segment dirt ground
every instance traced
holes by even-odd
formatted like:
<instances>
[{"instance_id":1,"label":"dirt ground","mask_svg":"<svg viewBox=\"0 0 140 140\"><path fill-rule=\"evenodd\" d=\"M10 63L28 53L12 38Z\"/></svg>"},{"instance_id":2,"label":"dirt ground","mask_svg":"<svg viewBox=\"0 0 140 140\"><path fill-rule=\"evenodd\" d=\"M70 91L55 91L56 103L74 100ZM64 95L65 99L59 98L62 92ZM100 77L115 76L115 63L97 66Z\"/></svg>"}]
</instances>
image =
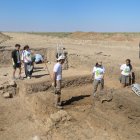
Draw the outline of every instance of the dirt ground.
<instances>
[{"instance_id":1,"label":"dirt ground","mask_svg":"<svg viewBox=\"0 0 140 140\"><path fill-rule=\"evenodd\" d=\"M3 33L11 38L1 44L0 45L0 54L5 62L1 61L0 72L0 140L80 140L136 140L140 140L140 98L136 94L132 92L131 87L122 89L118 79L120 74L119 66L124 63L127 58L131 59L135 74L137 83L140 83L140 75L139 73L140 69L138 53L139 49L139 36L130 34L131 35L115 34L111 36L107 34L83 33L72 33L69 37L60 38L42 35L22 33ZM46 63L50 72L47 71L45 64L41 64L35 65L35 67L32 79L16 80L16 86L11 82L12 72L12 68L9 57L11 51L16 43L20 43L22 46L28 44L33 49L52 48L51 51L50 63ZM67 49L69 61L69 69L63 71L63 75L62 104L64 108L63 110L54 109L54 97L53 90L51 87L51 79L54 62L53 57L55 51L58 44ZM101 59L106 70L105 79L105 88L103 92L98 91L96 97L92 97L93 86L92 85L92 69L95 63ZM3 98L3 94L10 91L14 93L13 98ZM24 70L22 70L22 76L24 76ZM1 38L5 36L0 35Z\"/></svg>"}]
</instances>

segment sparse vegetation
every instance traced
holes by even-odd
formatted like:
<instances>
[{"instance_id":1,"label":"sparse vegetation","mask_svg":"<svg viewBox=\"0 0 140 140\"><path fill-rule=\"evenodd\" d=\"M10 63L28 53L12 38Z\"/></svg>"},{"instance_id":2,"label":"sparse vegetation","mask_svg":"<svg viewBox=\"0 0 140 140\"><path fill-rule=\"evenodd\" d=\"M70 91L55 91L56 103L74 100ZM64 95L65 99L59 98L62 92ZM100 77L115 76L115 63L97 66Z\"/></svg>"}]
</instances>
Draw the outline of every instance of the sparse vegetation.
<instances>
[{"instance_id":1,"label":"sparse vegetation","mask_svg":"<svg viewBox=\"0 0 140 140\"><path fill-rule=\"evenodd\" d=\"M45 36L60 37L59 38L67 37L71 34L73 33L70 32L28 32L29 34L33 34Z\"/></svg>"}]
</instances>

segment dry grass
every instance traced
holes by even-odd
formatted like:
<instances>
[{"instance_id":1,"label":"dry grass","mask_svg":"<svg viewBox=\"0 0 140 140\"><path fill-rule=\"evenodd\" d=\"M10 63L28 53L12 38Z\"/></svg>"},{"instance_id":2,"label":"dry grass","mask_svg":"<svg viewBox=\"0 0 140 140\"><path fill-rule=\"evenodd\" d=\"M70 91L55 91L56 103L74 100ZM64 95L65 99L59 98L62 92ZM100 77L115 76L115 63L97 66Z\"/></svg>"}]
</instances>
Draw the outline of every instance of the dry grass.
<instances>
[{"instance_id":1,"label":"dry grass","mask_svg":"<svg viewBox=\"0 0 140 140\"><path fill-rule=\"evenodd\" d=\"M71 34L73 33L69 32L28 32L26 33L32 34L44 36L48 36L62 38L67 37Z\"/></svg>"}]
</instances>

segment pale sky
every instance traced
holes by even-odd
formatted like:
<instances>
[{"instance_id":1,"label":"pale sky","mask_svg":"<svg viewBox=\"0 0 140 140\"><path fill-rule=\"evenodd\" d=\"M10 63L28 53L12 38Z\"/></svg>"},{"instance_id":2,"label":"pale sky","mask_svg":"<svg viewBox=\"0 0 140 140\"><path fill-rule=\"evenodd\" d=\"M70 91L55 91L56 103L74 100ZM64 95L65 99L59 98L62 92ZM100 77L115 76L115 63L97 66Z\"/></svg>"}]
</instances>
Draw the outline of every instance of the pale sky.
<instances>
[{"instance_id":1,"label":"pale sky","mask_svg":"<svg viewBox=\"0 0 140 140\"><path fill-rule=\"evenodd\" d=\"M82 31L107 32L140 32L140 0L0 0L0 31L19 31L48 32L65 32Z\"/></svg>"}]
</instances>

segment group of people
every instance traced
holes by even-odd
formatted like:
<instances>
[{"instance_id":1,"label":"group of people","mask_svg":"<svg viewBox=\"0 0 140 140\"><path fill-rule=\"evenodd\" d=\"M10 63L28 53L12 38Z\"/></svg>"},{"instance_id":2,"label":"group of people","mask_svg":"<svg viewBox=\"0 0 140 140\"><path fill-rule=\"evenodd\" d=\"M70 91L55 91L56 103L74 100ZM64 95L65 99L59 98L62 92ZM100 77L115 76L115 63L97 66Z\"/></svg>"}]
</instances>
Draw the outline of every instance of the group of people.
<instances>
[{"instance_id":1,"label":"group of people","mask_svg":"<svg viewBox=\"0 0 140 140\"><path fill-rule=\"evenodd\" d=\"M13 79L15 79L15 72L18 67L19 69L19 79L22 79L21 72L21 64L24 63L25 73L26 77L29 79L31 78L33 70L33 62L34 62L38 63L43 62L43 57L42 59L41 55L37 55L37 59L35 59L32 55L28 45L25 46L21 54L20 51L20 44L16 44L15 46L15 50L12 51L12 60L14 72L13 70ZM65 48L63 48L63 53L57 52L56 57L57 58L57 62L54 66L53 71L53 81L52 85L54 86L55 92L55 107L58 108L62 108L61 101L61 92L62 74L62 69L63 69L62 65L67 63L67 53L65 52ZM96 96L96 92L99 85L100 85L100 90L103 90L104 88L104 79L105 69L101 61L99 62L97 62L93 68L92 74L93 76L93 85L94 89L93 92L93 96ZM121 82L123 87L127 86L131 84L133 74L132 69L131 60L127 58L125 64L122 64L120 67L121 72L120 81ZM68 65L66 64L66 65L68 69Z\"/></svg>"},{"instance_id":2,"label":"group of people","mask_svg":"<svg viewBox=\"0 0 140 140\"><path fill-rule=\"evenodd\" d=\"M121 75L119 79L120 79L120 84L121 82L123 88L124 87L131 85L134 81L134 72L132 72L132 68L131 61L130 59L126 59L125 64L122 64L120 67ZM102 62L98 62L94 67L92 73L93 73L94 81L94 87L93 96L97 95L96 94L97 88L99 84L100 86L100 90L103 90L104 86L104 77L105 69L102 64Z\"/></svg>"},{"instance_id":3,"label":"group of people","mask_svg":"<svg viewBox=\"0 0 140 140\"><path fill-rule=\"evenodd\" d=\"M64 55L60 55L57 59L57 63L54 65L53 74L53 85L55 88L55 107L62 109L60 108L62 108L61 101L61 90L62 74L62 63L63 65L65 61L65 57ZM93 86L94 88L93 93L93 97L96 96L96 92L99 85L100 85L100 90L101 92L104 88L104 78L105 70L104 66L103 66L101 61L99 62L97 62L93 68L92 74L93 76ZM131 84L132 76L132 72L133 74L132 69L131 61L130 59L126 59L126 61L124 65L123 63L120 67L121 75L120 77L120 81L123 87L125 87Z\"/></svg>"},{"instance_id":4,"label":"group of people","mask_svg":"<svg viewBox=\"0 0 140 140\"><path fill-rule=\"evenodd\" d=\"M30 50L28 45L24 46L23 50L21 52L20 50L20 46L21 48L20 44L16 44L15 47L15 49L13 50L11 55L13 67L13 79L17 79L15 76L16 69L18 68L19 70L19 74L18 79L22 79L24 78L21 75L21 66L23 63L25 71L25 76L27 79L31 79L33 71L34 65L34 61L37 64L42 62L44 61L42 56L39 54L34 54L34 56L31 52L31 50Z\"/></svg>"}]
</instances>

